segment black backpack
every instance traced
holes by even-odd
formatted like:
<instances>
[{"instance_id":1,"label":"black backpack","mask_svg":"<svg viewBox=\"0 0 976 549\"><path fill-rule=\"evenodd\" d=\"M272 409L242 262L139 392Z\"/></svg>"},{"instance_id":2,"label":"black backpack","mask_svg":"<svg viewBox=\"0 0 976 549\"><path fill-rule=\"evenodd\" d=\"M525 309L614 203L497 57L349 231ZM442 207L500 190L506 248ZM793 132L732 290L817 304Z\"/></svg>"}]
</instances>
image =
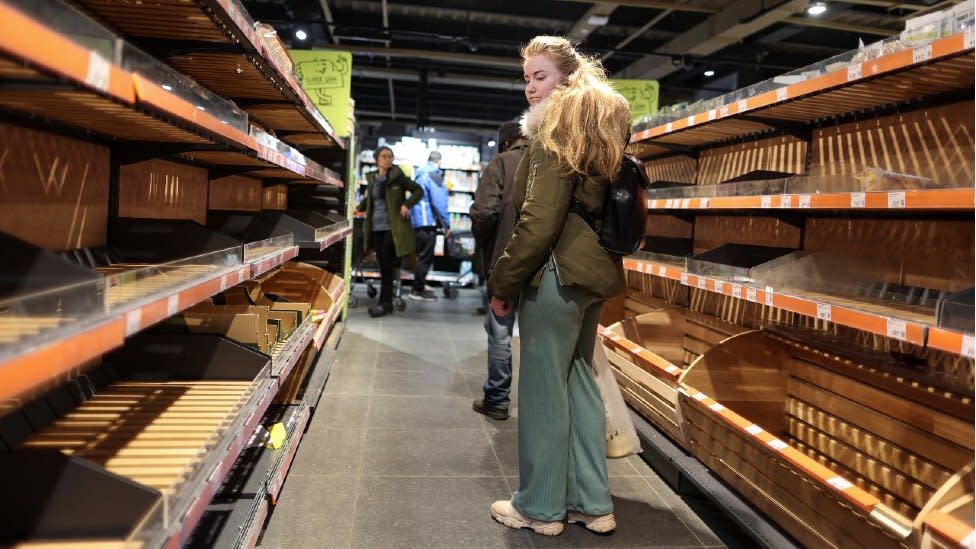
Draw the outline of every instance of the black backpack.
<instances>
[{"instance_id":1,"label":"black backpack","mask_svg":"<svg viewBox=\"0 0 976 549\"><path fill-rule=\"evenodd\" d=\"M620 172L616 178L608 185L602 219L596 220L574 196L569 210L578 215L597 233L601 246L611 253L619 255L629 255L639 250L644 241L647 217L647 190L649 184L643 163L639 159L625 154Z\"/></svg>"}]
</instances>

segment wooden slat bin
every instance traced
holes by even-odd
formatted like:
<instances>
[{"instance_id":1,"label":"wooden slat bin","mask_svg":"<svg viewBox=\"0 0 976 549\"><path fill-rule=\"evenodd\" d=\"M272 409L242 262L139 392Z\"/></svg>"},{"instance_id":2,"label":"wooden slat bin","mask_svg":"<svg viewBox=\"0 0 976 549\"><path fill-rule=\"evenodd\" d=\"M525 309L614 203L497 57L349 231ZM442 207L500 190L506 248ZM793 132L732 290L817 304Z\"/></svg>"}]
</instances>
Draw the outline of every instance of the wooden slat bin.
<instances>
[{"instance_id":1,"label":"wooden slat bin","mask_svg":"<svg viewBox=\"0 0 976 549\"><path fill-rule=\"evenodd\" d=\"M686 440L678 407L678 380L682 370L683 342L686 320L680 309L663 307L613 324L605 330L602 338L603 350L614 370L626 401L641 414L675 441L685 445Z\"/></svg>"},{"instance_id":2,"label":"wooden slat bin","mask_svg":"<svg viewBox=\"0 0 976 549\"><path fill-rule=\"evenodd\" d=\"M933 390L869 365L823 353L787 339L764 332L749 332L730 338L708 351L682 374L680 407L685 419L692 454L808 547L912 547L918 543L916 520L937 489L973 459L973 401Z\"/></svg>"},{"instance_id":3,"label":"wooden slat bin","mask_svg":"<svg viewBox=\"0 0 976 549\"><path fill-rule=\"evenodd\" d=\"M338 293L342 291L344 281L342 277L326 270L304 262L296 261L289 261L283 265L283 270L301 273L316 281L324 287L331 297L338 297Z\"/></svg>"},{"instance_id":4,"label":"wooden slat bin","mask_svg":"<svg viewBox=\"0 0 976 549\"><path fill-rule=\"evenodd\" d=\"M254 412L270 386L268 357L220 336L144 332L128 340L126 346L104 357L102 365L87 373L89 381L80 392L59 389L60 399L54 401L54 393L19 412L29 419L29 430L22 429L18 439L4 438L12 450L0 453L0 473L0 484L18 495L0 500L0 545L74 546L123 547L123 542L135 534L172 530L191 506L200 489L224 457L229 440L237 437L248 414ZM27 459L29 469L11 464ZM16 414L6 419L8 423L17 419Z\"/></svg>"},{"instance_id":5,"label":"wooden slat bin","mask_svg":"<svg viewBox=\"0 0 976 549\"><path fill-rule=\"evenodd\" d=\"M932 498L923 510L916 522L916 528L920 528L920 549L945 549L959 547L971 547L976 534L974 527L974 516L976 512L974 508L974 466L972 463L948 480Z\"/></svg>"},{"instance_id":6,"label":"wooden slat bin","mask_svg":"<svg viewBox=\"0 0 976 549\"><path fill-rule=\"evenodd\" d=\"M330 310L334 301L327 288L318 277L314 278L303 272L289 269L282 269L260 279L261 291L265 294L272 294L280 298L284 298L291 302L309 304L313 310L324 311Z\"/></svg>"}]
</instances>

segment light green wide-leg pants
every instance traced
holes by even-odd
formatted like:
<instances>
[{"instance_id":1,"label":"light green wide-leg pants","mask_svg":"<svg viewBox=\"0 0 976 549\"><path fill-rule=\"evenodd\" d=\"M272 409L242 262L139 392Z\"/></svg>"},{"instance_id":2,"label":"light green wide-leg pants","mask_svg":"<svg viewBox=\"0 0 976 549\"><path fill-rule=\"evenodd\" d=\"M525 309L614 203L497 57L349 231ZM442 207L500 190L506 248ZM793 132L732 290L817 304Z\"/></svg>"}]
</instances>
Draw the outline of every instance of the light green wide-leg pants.
<instances>
[{"instance_id":1,"label":"light green wide-leg pants","mask_svg":"<svg viewBox=\"0 0 976 549\"><path fill-rule=\"evenodd\" d=\"M518 428L520 484L512 499L513 506L523 514L536 520L551 521L564 519L567 509L600 516L612 512L606 457L606 423L604 405L592 367L596 331L604 301L576 288L560 286L550 259L538 289L526 288L523 292L518 317L521 338Z\"/></svg>"}]
</instances>

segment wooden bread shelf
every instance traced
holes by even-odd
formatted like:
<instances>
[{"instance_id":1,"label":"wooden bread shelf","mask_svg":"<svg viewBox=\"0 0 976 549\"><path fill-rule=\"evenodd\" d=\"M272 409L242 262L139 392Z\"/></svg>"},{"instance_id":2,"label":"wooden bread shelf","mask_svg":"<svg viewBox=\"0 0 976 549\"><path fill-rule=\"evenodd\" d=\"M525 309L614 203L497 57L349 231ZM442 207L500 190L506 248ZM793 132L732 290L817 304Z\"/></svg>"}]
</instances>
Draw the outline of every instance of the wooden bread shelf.
<instances>
[{"instance_id":1,"label":"wooden bread shelf","mask_svg":"<svg viewBox=\"0 0 976 549\"><path fill-rule=\"evenodd\" d=\"M41 116L109 138L140 143L169 143L193 152L184 155L218 167L254 166L256 170L273 166L279 168L269 176L274 178L306 180L342 186L341 177L307 158L301 163L293 161L257 142L255 138L237 129L141 76L125 70L10 6L0 5L0 34L12 38L0 44L0 50L8 57L0 63L0 76L27 81L27 88L16 87L0 92L0 106L34 116ZM37 84L51 78L51 86ZM201 147L217 150L200 152ZM57 84L58 79L70 84Z\"/></svg>"},{"instance_id":2,"label":"wooden bread shelf","mask_svg":"<svg viewBox=\"0 0 976 549\"><path fill-rule=\"evenodd\" d=\"M919 345L924 345L973 358L972 335L955 334L934 325L934 320L927 315L915 315L903 309L828 295L814 296L789 295L770 288L758 288L709 277L687 273L684 269L647 261L624 258L624 269L680 281L683 285L770 306L813 318L829 321L875 334Z\"/></svg>"},{"instance_id":3,"label":"wooden bread shelf","mask_svg":"<svg viewBox=\"0 0 976 549\"><path fill-rule=\"evenodd\" d=\"M861 192L836 192L817 194L790 194L662 199L648 199L648 210L741 210L745 209L804 210L885 210L889 211L912 210L971 211L976 203L976 195L973 188L941 189Z\"/></svg>"},{"instance_id":4,"label":"wooden bread shelf","mask_svg":"<svg viewBox=\"0 0 976 549\"><path fill-rule=\"evenodd\" d=\"M162 0L150 6L99 0L79 0L79 4L123 33L125 37L152 51L161 53L160 57L176 68L220 95L240 103L255 119L272 131L298 131L305 139L293 142L286 136L283 140L293 145L309 145L346 148L344 143L314 105L288 66L271 53L260 38L246 15L233 0ZM270 105L292 114L286 120L257 111L251 112L251 106Z\"/></svg>"},{"instance_id":5,"label":"wooden bread shelf","mask_svg":"<svg viewBox=\"0 0 976 549\"><path fill-rule=\"evenodd\" d=\"M109 289L106 298L120 304L107 315L72 320L70 332L53 331L50 336L43 337L15 355L0 359L0 372L4 377L4 382L0 388L0 401L12 399L123 344L125 339L212 296L246 280L263 274L297 256L297 247L292 247L239 266L217 269L198 266L176 269L183 275L183 283L175 286L171 274L163 275L170 290L152 295L151 290L158 281L151 277L140 282L141 292L120 294ZM317 329L323 339L341 311L346 289L343 285L331 289L330 297L336 300L326 319ZM25 318L16 322L25 336L36 332L37 321ZM15 322L14 318L4 318L3 323ZM123 288L132 288L131 283Z\"/></svg>"},{"instance_id":6,"label":"wooden bread shelf","mask_svg":"<svg viewBox=\"0 0 976 549\"><path fill-rule=\"evenodd\" d=\"M633 143L662 147L698 147L719 141L774 130L777 121L807 123L823 118L972 88L974 76L973 35L970 31L940 39L928 45L907 49L774 90L636 133L632 139ZM652 152L643 151L641 156L649 156Z\"/></svg>"}]
</instances>

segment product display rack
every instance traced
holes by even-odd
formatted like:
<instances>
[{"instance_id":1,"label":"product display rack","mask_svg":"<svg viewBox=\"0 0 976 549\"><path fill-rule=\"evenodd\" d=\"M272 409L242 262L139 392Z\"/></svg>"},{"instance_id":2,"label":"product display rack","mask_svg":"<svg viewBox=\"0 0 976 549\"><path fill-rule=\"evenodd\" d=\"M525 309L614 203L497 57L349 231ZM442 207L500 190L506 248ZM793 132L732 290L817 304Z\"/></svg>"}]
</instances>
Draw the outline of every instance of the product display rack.
<instances>
[{"instance_id":1,"label":"product display rack","mask_svg":"<svg viewBox=\"0 0 976 549\"><path fill-rule=\"evenodd\" d=\"M57 547L97 541L105 546L171 547L184 545L273 404L309 411L309 405L293 396L306 376L323 377L311 367L330 335L338 341L346 298L345 265L337 264L338 275L319 270L281 279L323 285L317 309L303 303L275 314L266 355L253 346L199 327L187 332L186 318L206 318L206 309L232 289L247 288L289 270L302 249L333 252L351 233L344 215L323 218L306 241L300 231L236 234L208 224L208 217L230 211L256 215L288 209L288 185L307 183L344 189L343 177L306 156L316 149L345 147L302 89L279 42L264 39L237 1L119 3L9 0L0 4L0 72L8 84L0 94L0 143L6 144L0 175L19 184L0 199L6 213L0 225L0 246L11 259L0 270L0 459L34 464L30 469L6 468L22 485L16 509L5 514L18 525L0 529L0 544L39 543ZM60 498L73 498L70 487L46 494L41 487L57 478L52 467L72 471L62 482L98 482L98 492L130 508L116 516L111 502L94 503L74 518L58 515ZM274 478L280 487L288 466L282 466ZM300 436L293 436L288 449L293 457Z\"/></svg>"},{"instance_id":2,"label":"product display rack","mask_svg":"<svg viewBox=\"0 0 976 549\"><path fill-rule=\"evenodd\" d=\"M624 259L629 294L606 315L600 339L627 401L655 435L641 437L652 448L648 460L666 476L702 484L696 477L719 479L727 485L701 491L729 510L746 501L760 513L747 518L731 513L761 545L770 545L753 521L768 520L805 547L963 547L972 536L973 317L973 33L969 30L860 62L850 54L810 79L785 86L749 89L728 94L725 104L636 131L631 147L644 159L651 182L646 250Z\"/></svg>"}]
</instances>

